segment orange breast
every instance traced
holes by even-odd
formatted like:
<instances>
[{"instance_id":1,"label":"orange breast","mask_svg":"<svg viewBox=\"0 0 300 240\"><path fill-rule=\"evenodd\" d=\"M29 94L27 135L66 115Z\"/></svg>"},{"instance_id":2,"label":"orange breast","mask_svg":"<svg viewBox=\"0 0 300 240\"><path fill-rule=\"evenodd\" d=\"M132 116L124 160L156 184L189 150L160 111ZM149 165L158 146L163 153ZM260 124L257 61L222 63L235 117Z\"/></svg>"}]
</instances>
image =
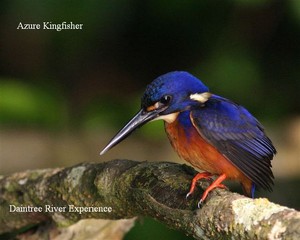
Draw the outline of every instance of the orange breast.
<instances>
[{"instance_id":1,"label":"orange breast","mask_svg":"<svg viewBox=\"0 0 300 240\"><path fill-rule=\"evenodd\" d=\"M213 146L204 140L194 127L192 124L183 127L180 123L177 118L173 123L165 123L165 129L171 143L173 147L180 157L192 164L195 167L201 170L209 172L213 174L221 174L225 173L228 179L232 179L237 180L241 182L250 181L245 175L226 158Z\"/></svg>"}]
</instances>

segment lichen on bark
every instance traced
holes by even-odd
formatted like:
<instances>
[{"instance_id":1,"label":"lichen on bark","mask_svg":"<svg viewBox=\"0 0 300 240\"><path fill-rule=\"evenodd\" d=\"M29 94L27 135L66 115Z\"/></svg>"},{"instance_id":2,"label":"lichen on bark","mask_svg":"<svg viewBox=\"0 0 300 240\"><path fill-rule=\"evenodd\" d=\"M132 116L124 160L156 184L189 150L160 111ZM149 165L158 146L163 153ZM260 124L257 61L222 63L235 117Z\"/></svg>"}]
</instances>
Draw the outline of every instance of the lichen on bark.
<instances>
[{"instance_id":1,"label":"lichen on bark","mask_svg":"<svg viewBox=\"0 0 300 240\"><path fill-rule=\"evenodd\" d=\"M253 200L227 190L217 189L210 193L205 203L201 209L197 209L197 203L203 191L209 184L208 180L200 181L194 194L187 199L185 196L189 189L191 180L196 172L189 166L163 162L159 163L124 160L114 160L104 163L83 163L72 167L52 169L25 171L21 173L16 173L9 176L0 176L0 233L11 232L37 225L54 222L57 228L65 229L83 219L131 219L137 216L148 216L154 218L172 228L180 230L198 239L220 238L243 239L274 239L278 238L293 239L300 238L300 213L292 209L274 204L265 199L257 199ZM9 212L9 205L40 207L44 210L40 212ZM75 207L104 209L104 207L111 207L111 211L70 211L70 205ZM53 207L54 211L45 211L45 206ZM66 207L66 211L58 211L59 207Z\"/></svg>"}]
</instances>

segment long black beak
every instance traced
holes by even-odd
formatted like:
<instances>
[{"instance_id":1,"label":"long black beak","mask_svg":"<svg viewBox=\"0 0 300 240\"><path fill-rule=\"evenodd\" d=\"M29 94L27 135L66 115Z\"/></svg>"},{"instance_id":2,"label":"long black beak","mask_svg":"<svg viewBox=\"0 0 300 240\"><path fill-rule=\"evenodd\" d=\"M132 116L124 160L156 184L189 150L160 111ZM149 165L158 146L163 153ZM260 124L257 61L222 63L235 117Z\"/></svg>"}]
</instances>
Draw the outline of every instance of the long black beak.
<instances>
[{"instance_id":1,"label":"long black beak","mask_svg":"<svg viewBox=\"0 0 300 240\"><path fill-rule=\"evenodd\" d=\"M153 111L147 112L142 109L122 128L111 140L106 146L100 153L100 155L102 155L109 150L115 146L120 142L130 135L134 130L142 126L148 122L154 119L159 116L158 115L159 111L155 110Z\"/></svg>"}]
</instances>

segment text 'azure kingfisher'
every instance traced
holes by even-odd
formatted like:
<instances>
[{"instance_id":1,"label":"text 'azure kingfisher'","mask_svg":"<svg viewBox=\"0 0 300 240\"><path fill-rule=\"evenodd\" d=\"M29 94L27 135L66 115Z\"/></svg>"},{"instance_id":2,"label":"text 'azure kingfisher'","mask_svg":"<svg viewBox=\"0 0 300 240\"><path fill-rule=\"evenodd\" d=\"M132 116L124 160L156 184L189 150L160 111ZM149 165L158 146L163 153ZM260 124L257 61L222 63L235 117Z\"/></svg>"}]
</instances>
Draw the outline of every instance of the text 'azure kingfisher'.
<instances>
[{"instance_id":1,"label":"text 'azure kingfisher'","mask_svg":"<svg viewBox=\"0 0 300 240\"><path fill-rule=\"evenodd\" d=\"M165 123L165 130L172 145L179 156L204 172L199 173L193 178L190 190L187 197L193 192L197 181L202 178L206 179L218 174L216 179L204 192L199 204L203 202L211 190L217 187L224 188L222 181L230 179L240 182L246 195L253 197L255 188L259 187L271 191L274 177L271 168L271 161L276 151L271 141L266 135L262 126L245 108L229 100L209 92L208 88L198 79L189 73L181 71L174 71L161 76L148 85L141 100L141 109L125 127L118 132L100 154L103 154L124 139L137 128L152 120L164 119Z\"/></svg>"}]
</instances>

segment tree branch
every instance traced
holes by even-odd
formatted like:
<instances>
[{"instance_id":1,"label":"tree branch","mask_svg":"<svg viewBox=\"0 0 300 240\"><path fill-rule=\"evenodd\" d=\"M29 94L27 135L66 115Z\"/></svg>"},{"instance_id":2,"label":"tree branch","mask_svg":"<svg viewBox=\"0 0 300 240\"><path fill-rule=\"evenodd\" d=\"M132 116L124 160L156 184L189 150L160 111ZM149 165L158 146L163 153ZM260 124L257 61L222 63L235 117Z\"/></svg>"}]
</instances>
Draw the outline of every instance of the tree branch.
<instances>
[{"instance_id":1,"label":"tree branch","mask_svg":"<svg viewBox=\"0 0 300 240\"><path fill-rule=\"evenodd\" d=\"M205 187L209 185L209 181L200 181L198 190L186 200L185 196L189 189L191 180L196 172L190 167L173 163L138 162L127 160L114 160L109 162L97 164L89 163L83 163L72 167L61 169L51 169L27 171L6 176L0 176L0 233L11 232L52 220L60 227L65 227L73 224L82 219L94 218L99 219L128 219L137 216L148 216L156 219L172 228L181 230L197 239L218 238L254 239L300 239L300 213L292 209L272 203L265 199L250 199L235 193L220 189L212 191L201 209L197 209L197 203Z\"/></svg>"}]
</instances>

